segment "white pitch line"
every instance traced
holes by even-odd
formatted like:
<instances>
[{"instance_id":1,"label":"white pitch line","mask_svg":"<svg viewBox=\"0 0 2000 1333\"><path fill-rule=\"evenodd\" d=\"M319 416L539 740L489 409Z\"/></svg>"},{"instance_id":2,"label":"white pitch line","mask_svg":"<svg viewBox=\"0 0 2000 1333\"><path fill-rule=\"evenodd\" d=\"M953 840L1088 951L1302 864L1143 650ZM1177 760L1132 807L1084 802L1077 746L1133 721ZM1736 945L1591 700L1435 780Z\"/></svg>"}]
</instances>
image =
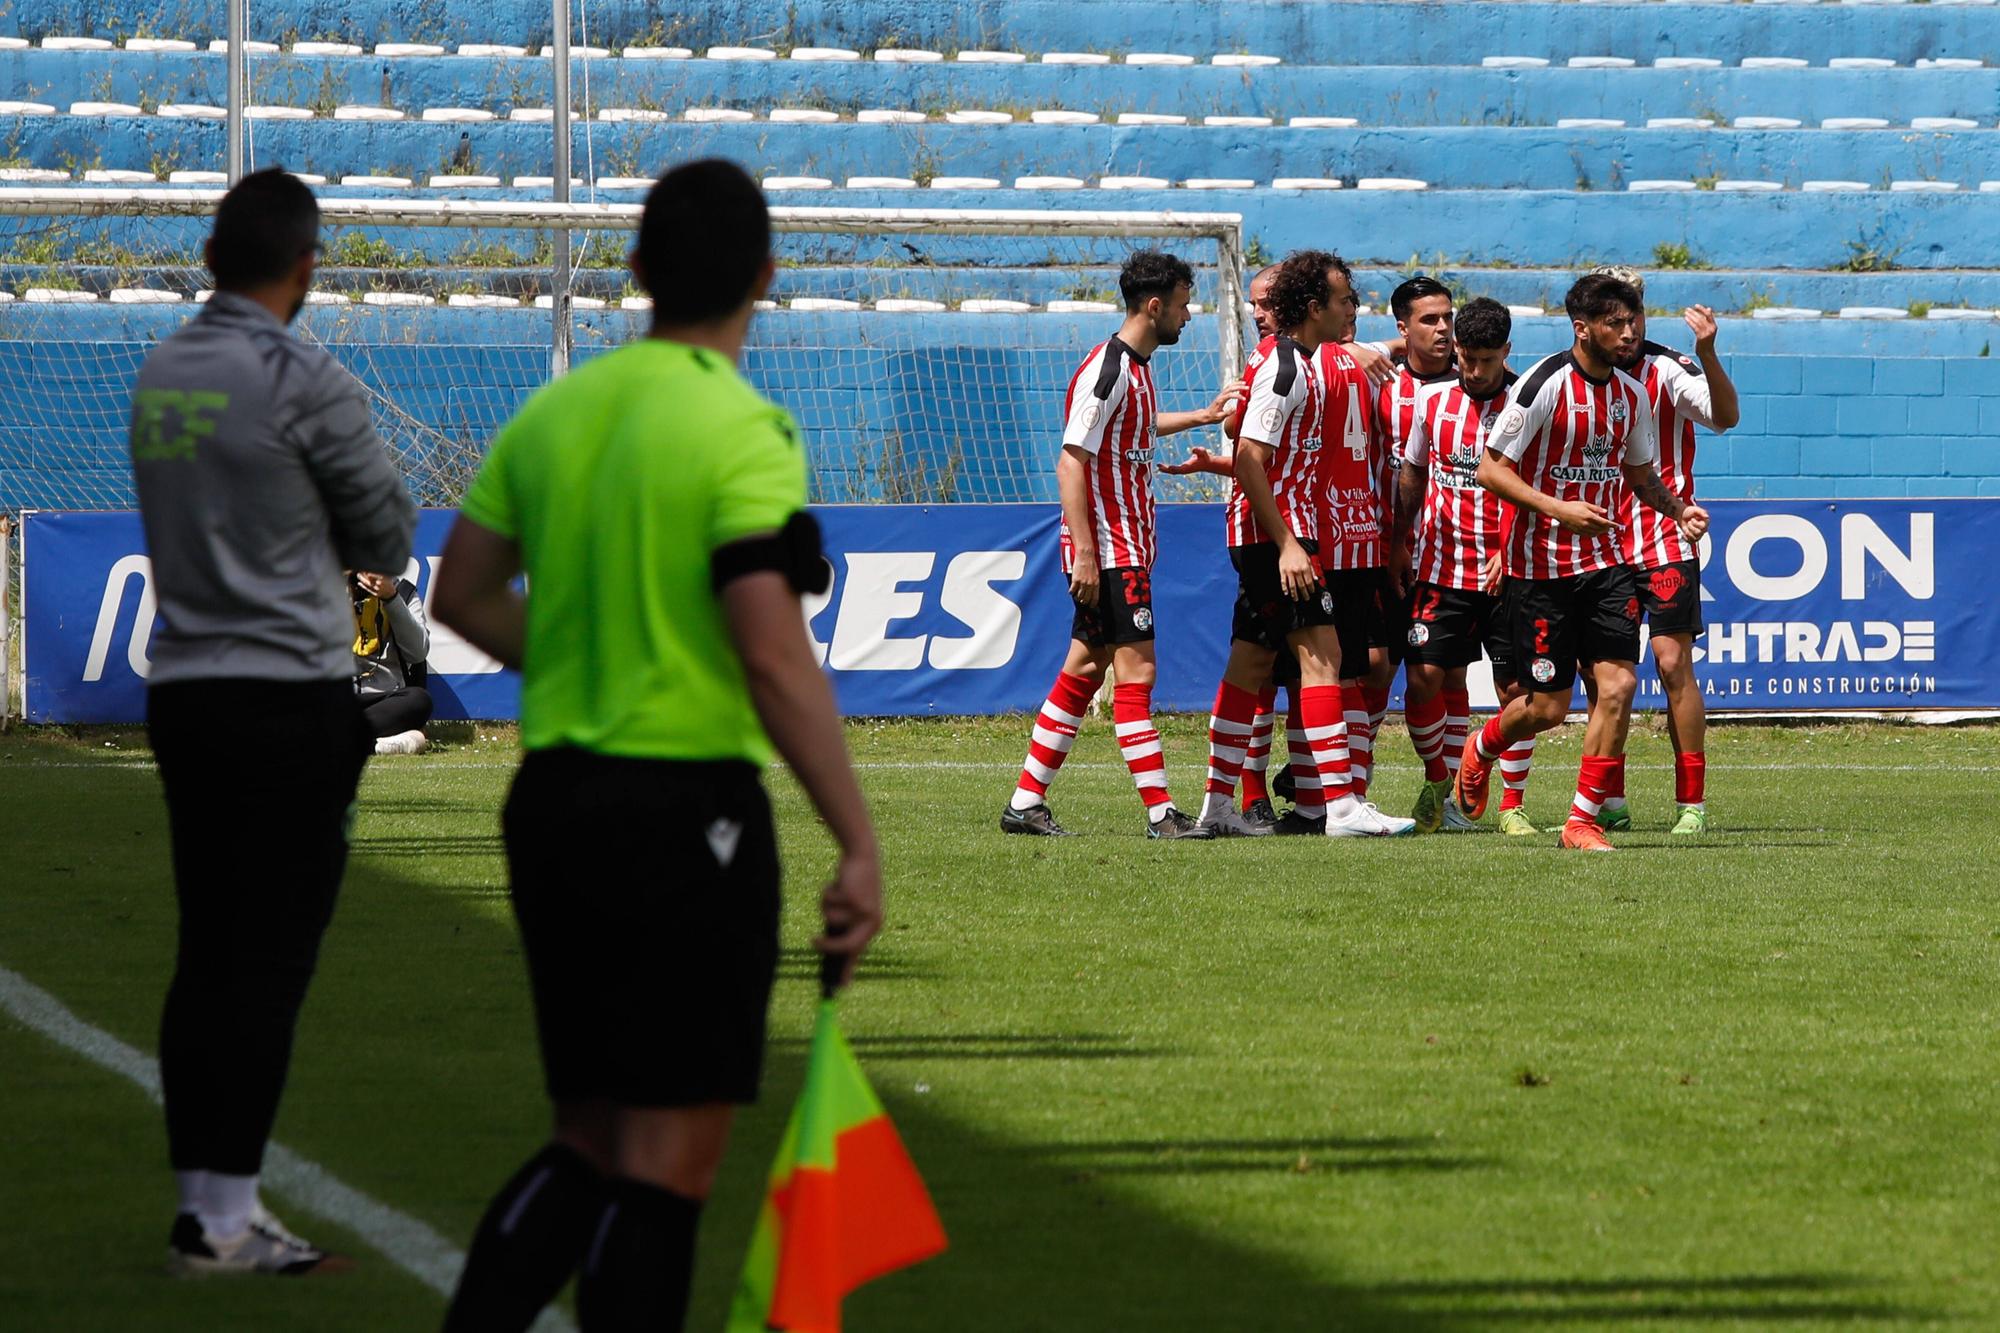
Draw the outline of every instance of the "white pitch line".
<instances>
[{"instance_id":1,"label":"white pitch line","mask_svg":"<svg viewBox=\"0 0 2000 1333\"><path fill-rule=\"evenodd\" d=\"M273 1141L267 1148L261 1181L297 1205L356 1234L393 1263L441 1295L450 1296L466 1256L430 1226L346 1184L318 1164ZM0 1007L53 1042L138 1086L155 1103L161 1099L157 1061L106 1032L81 1020L54 996L13 971L0 966ZM572 1324L557 1311L549 1310L534 1326L541 1333L575 1333Z\"/></svg>"}]
</instances>

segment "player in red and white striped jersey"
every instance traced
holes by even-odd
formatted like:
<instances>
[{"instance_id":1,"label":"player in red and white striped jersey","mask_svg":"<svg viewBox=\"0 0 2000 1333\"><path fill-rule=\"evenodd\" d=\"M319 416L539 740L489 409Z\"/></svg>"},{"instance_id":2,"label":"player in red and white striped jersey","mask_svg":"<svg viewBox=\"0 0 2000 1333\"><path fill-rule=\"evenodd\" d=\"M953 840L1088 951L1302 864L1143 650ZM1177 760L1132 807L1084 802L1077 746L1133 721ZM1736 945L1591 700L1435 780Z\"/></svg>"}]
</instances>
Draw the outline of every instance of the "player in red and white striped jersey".
<instances>
[{"instance_id":1,"label":"player in red and white striped jersey","mask_svg":"<svg viewBox=\"0 0 2000 1333\"><path fill-rule=\"evenodd\" d=\"M1502 594L1501 546L1512 508L1477 483L1477 466L1515 378L1506 363L1511 350L1511 317L1504 305L1479 297L1460 310L1454 328L1458 375L1422 388L1403 455L1398 498L1398 530L1414 533L1414 550L1403 545L1398 558L1410 560L1411 618L1407 634L1405 717L1425 773L1413 816L1421 833L1471 824L1447 801L1470 717L1466 667L1487 653L1502 706L1520 692L1512 665L1511 634ZM1535 739L1531 736L1510 747L1504 760L1503 832L1536 833L1521 807Z\"/></svg>"},{"instance_id":2,"label":"player in red and white striped jersey","mask_svg":"<svg viewBox=\"0 0 2000 1333\"><path fill-rule=\"evenodd\" d=\"M1150 579L1156 544L1153 478L1156 437L1221 422L1234 407L1242 385L1227 385L1210 405L1194 412L1160 413L1149 361L1159 347L1176 343L1188 319L1193 275L1185 261L1148 249L1128 258L1119 278L1127 314L1117 334L1093 349L1070 381L1057 477L1062 509L1061 559L1075 606L1069 655L1037 718L1023 771L1000 821L1005 833L1062 835L1046 801L1047 789L1067 756L1090 700L1115 663L1114 721L1122 753L1148 813L1147 836L1154 838L1206 838L1214 835L1174 807L1167 785L1162 745L1150 719L1150 696L1157 675Z\"/></svg>"},{"instance_id":3,"label":"player in red and white striped jersey","mask_svg":"<svg viewBox=\"0 0 2000 1333\"><path fill-rule=\"evenodd\" d=\"M1399 284L1391 293L1389 307L1396 321L1401 356L1392 376L1374 388L1371 416L1373 460L1384 529L1394 527L1398 462L1411 434L1418 392L1425 384L1452 378L1453 301L1449 289L1434 278L1421 275ZM1360 772L1366 775L1359 784L1365 789L1375 762L1373 739L1386 713L1396 671L1404 659L1408 620L1407 588L1398 569L1395 550L1408 544L1408 532L1396 534L1375 575L1377 612L1369 622L1367 670L1356 677L1360 700L1350 708L1361 713ZM1453 714L1462 737L1464 709Z\"/></svg>"},{"instance_id":4,"label":"player in red and white striped jersey","mask_svg":"<svg viewBox=\"0 0 2000 1333\"><path fill-rule=\"evenodd\" d=\"M1261 344L1249 375L1248 400L1233 458L1234 480L1225 533L1240 581L1229 657L1211 721L1210 772L1201 822L1221 834L1262 835L1272 827L1244 819L1234 799L1261 693L1269 682L1280 648L1290 647L1299 664L1297 701L1309 754L1294 764L1302 808L1310 791L1324 808L1322 828L1328 836L1388 836L1406 830L1354 798L1338 677L1339 640L1333 628L1334 603L1317 561L1324 387L1315 360L1321 345L1350 333L1357 304L1346 264L1323 250L1290 255L1271 279L1268 301L1279 332Z\"/></svg>"},{"instance_id":5,"label":"player in red and white striped jersey","mask_svg":"<svg viewBox=\"0 0 2000 1333\"><path fill-rule=\"evenodd\" d=\"M1639 645L1637 586L1618 549L1618 515L1628 486L1641 502L1672 516L1692 542L1707 530L1707 513L1668 492L1656 471L1656 425L1642 384L1617 367L1630 361L1638 347L1637 320L1643 300L1627 283L1604 275L1587 275L1573 285L1564 301L1576 336L1571 350L1542 360L1517 381L1487 441L1477 480L1519 510L1505 547L1516 664L1526 691L1467 742L1454 794L1469 818L1484 812L1490 768L1511 744L1564 722L1580 662L1588 662L1596 684L1576 796L1561 835L1564 848L1612 850L1595 818L1622 767Z\"/></svg>"},{"instance_id":6,"label":"player in red and white striped jersey","mask_svg":"<svg viewBox=\"0 0 2000 1333\"><path fill-rule=\"evenodd\" d=\"M1679 813L1671 832L1685 836L1707 832L1705 800L1705 706L1693 668L1693 641L1704 632L1701 610L1701 574L1698 548L1672 523L1628 498L1623 515L1622 545L1626 561L1636 569L1642 608L1650 627L1649 645L1667 698L1668 728L1676 753L1675 797ZM1694 336L1694 358L1647 340L1644 314L1639 317L1640 351L1625 369L1644 384L1656 419L1660 450L1659 469L1664 486L1686 503L1694 499L1695 426L1720 434L1732 428L1741 417L1737 392L1714 349L1717 326L1712 310L1696 305L1682 315ZM1622 786L1609 794L1599 822L1608 829L1630 828L1630 816ZM1602 269L1632 284L1644 296L1643 280L1634 269Z\"/></svg>"}]
</instances>

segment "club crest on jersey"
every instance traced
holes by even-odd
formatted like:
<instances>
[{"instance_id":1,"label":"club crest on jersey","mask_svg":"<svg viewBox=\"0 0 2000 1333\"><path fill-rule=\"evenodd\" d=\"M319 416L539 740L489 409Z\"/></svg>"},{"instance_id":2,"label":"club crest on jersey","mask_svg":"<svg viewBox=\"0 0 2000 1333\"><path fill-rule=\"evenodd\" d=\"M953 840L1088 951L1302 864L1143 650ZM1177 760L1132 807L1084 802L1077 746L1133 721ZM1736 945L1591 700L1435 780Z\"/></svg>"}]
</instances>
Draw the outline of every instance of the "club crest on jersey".
<instances>
[{"instance_id":1,"label":"club crest on jersey","mask_svg":"<svg viewBox=\"0 0 2000 1333\"><path fill-rule=\"evenodd\" d=\"M1427 625L1421 623L1417 623L1412 625L1407 634L1407 641L1410 647L1421 647L1428 643L1430 636L1430 631Z\"/></svg>"},{"instance_id":2,"label":"club crest on jersey","mask_svg":"<svg viewBox=\"0 0 2000 1333\"><path fill-rule=\"evenodd\" d=\"M1150 630L1153 624L1153 616L1150 608L1142 606L1133 613L1132 620L1135 629L1142 632Z\"/></svg>"},{"instance_id":3,"label":"club crest on jersey","mask_svg":"<svg viewBox=\"0 0 2000 1333\"><path fill-rule=\"evenodd\" d=\"M1085 404L1082 414L1082 423L1087 428L1094 427L1101 415L1102 403L1093 399Z\"/></svg>"},{"instance_id":4,"label":"club crest on jersey","mask_svg":"<svg viewBox=\"0 0 2000 1333\"><path fill-rule=\"evenodd\" d=\"M1498 429L1504 435L1511 435L1516 434L1525 426L1525 415L1521 408L1515 406L1507 409L1500 419Z\"/></svg>"},{"instance_id":5,"label":"club crest on jersey","mask_svg":"<svg viewBox=\"0 0 2000 1333\"><path fill-rule=\"evenodd\" d=\"M1614 426L1622 426L1628 419L1628 407L1624 400L1622 398L1611 401L1609 412L1609 419Z\"/></svg>"},{"instance_id":6,"label":"club crest on jersey","mask_svg":"<svg viewBox=\"0 0 2000 1333\"><path fill-rule=\"evenodd\" d=\"M1323 613L1330 616L1334 613L1334 601L1329 591L1323 591L1320 598L1320 605Z\"/></svg>"},{"instance_id":7,"label":"club crest on jersey","mask_svg":"<svg viewBox=\"0 0 2000 1333\"><path fill-rule=\"evenodd\" d=\"M1530 670L1533 677L1538 683L1546 684L1552 681L1556 671L1555 664L1549 658L1537 658L1532 664Z\"/></svg>"},{"instance_id":8,"label":"club crest on jersey","mask_svg":"<svg viewBox=\"0 0 2000 1333\"><path fill-rule=\"evenodd\" d=\"M1277 406L1267 407L1260 417L1260 423L1267 432L1276 431L1282 419L1282 412Z\"/></svg>"}]
</instances>

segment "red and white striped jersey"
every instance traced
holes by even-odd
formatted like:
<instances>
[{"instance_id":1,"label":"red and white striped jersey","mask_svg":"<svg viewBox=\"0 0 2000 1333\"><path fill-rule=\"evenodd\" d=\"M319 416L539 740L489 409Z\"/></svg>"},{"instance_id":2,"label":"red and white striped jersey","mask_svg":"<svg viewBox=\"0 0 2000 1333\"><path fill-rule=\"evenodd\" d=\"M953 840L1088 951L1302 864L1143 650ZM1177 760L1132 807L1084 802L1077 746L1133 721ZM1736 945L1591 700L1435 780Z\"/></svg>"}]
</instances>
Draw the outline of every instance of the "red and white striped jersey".
<instances>
[{"instance_id":1,"label":"red and white striped jersey","mask_svg":"<svg viewBox=\"0 0 2000 1333\"><path fill-rule=\"evenodd\" d=\"M1659 454L1659 471L1666 488L1685 503L1694 503L1695 426L1715 430L1710 385L1698 361L1650 340L1642 345L1642 367L1632 373L1644 383L1655 417ZM1697 557L1696 543L1688 542L1677 522L1638 501L1628 492L1622 516L1623 559L1629 564L1651 568Z\"/></svg>"},{"instance_id":2,"label":"red and white striped jersey","mask_svg":"<svg viewBox=\"0 0 2000 1333\"><path fill-rule=\"evenodd\" d=\"M1091 457L1086 472L1087 503L1099 567L1151 567L1157 554L1153 474L1155 465L1157 397L1148 359L1137 354L1115 336L1094 348L1072 377L1066 396L1062 446L1078 448ZM1062 567L1066 573L1073 567L1073 537L1065 520L1061 535Z\"/></svg>"},{"instance_id":3,"label":"red and white striped jersey","mask_svg":"<svg viewBox=\"0 0 2000 1333\"><path fill-rule=\"evenodd\" d=\"M1373 390L1363 369L1344 345L1326 342L1318 349L1317 358L1325 392L1320 463L1322 505L1319 515L1319 558L1322 569L1367 569L1385 564L1385 536L1388 512L1380 486L1382 438L1374 426Z\"/></svg>"},{"instance_id":4,"label":"red and white striped jersey","mask_svg":"<svg viewBox=\"0 0 2000 1333\"><path fill-rule=\"evenodd\" d=\"M1428 469L1424 503L1418 519L1411 578L1442 587L1473 591L1483 590L1483 566L1501 547L1509 505L1477 483L1476 474L1490 430L1500 416L1515 378L1510 371L1502 388L1485 399L1474 398L1457 378L1425 384L1420 392L1402 458L1408 465Z\"/></svg>"},{"instance_id":5,"label":"red and white striped jersey","mask_svg":"<svg viewBox=\"0 0 2000 1333\"><path fill-rule=\"evenodd\" d=\"M1321 447L1321 418L1324 406L1324 387L1313 356L1282 333L1261 342L1247 372L1249 388L1238 448L1245 440L1267 445L1274 450L1266 471L1278 513L1295 537L1316 541L1319 490L1318 457ZM1262 531L1240 486L1233 482L1226 520L1226 542L1230 547L1270 542L1274 536Z\"/></svg>"},{"instance_id":6,"label":"red and white striped jersey","mask_svg":"<svg viewBox=\"0 0 2000 1333\"><path fill-rule=\"evenodd\" d=\"M1419 376L1404 362L1399 362L1393 377L1375 390L1373 421L1380 470L1379 479L1385 515L1394 515L1397 471L1415 421L1417 402L1422 389L1429 384L1456 382L1457 368L1452 365L1434 376Z\"/></svg>"},{"instance_id":7,"label":"red and white striped jersey","mask_svg":"<svg viewBox=\"0 0 2000 1333\"><path fill-rule=\"evenodd\" d=\"M1655 421L1642 383L1620 369L1600 382L1585 375L1570 350L1544 358L1516 382L1500 417L1487 436L1487 447L1515 462L1524 481L1560 501L1596 504L1615 519L1623 510L1627 492L1620 465L1653 463L1657 453ZM1510 577L1553 579L1585 573L1622 563L1618 528L1597 536L1582 536L1535 511L1525 510L1517 516L1506 543L1505 570Z\"/></svg>"}]
</instances>

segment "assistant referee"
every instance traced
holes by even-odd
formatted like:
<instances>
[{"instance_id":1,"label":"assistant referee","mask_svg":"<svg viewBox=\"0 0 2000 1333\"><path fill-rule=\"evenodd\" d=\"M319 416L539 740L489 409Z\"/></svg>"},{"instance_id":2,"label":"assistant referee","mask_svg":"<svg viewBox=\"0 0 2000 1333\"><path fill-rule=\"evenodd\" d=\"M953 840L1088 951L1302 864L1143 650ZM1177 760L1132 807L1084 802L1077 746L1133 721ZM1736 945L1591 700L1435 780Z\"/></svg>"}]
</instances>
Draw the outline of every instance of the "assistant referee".
<instances>
[{"instance_id":1,"label":"assistant referee","mask_svg":"<svg viewBox=\"0 0 2000 1333\"><path fill-rule=\"evenodd\" d=\"M216 291L201 312L147 356L134 388L130 451L161 626L154 640L147 706L149 735L166 796L180 928L177 961L161 1024L159 1055L170 1155L181 1195L169 1251L177 1271L299 1274L337 1266L324 1252L287 1232L258 1202L260 1164L285 1081L296 1020L345 868L346 830L367 746L353 682L353 621L343 568L401 571L410 559L416 511L372 424L364 388L324 350L304 345L287 329L312 287L321 218L310 189L275 167L246 176L221 200L205 253Z\"/></svg>"},{"instance_id":2,"label":"assistant referee","mask_svg":"<svg viewBox=\"0 0 2000 1333\"><path fill-rule=\"evenodd\" d=\"M758 186L734 164L709 159L671 170L648 193L630 269L654 302L650 336L594 360L536 394L498 436L447 543L432 606L436 616L493 657L522 669L522 764L502 815L512 889L531 985L555 1133L495 1196L479 1227L444 1327L467 1332L524 1329L579 1269L578 1306L585 1329L679 1329L685 1317L699 1215L724 1149L735 1106L756 1097L778 941L780 865L761 772L776 744L840 845L839 870L820 898L827 932L815 944L852 962L881 924L880 879L875 833L850 767L832 694L808 644L798 595L827 586L817 529L805 509L807 465L795 425L737 373L753 307L774 279L768 212ZM525 571L525 599L511 585Z\"/></svg>"}]
</instances>

